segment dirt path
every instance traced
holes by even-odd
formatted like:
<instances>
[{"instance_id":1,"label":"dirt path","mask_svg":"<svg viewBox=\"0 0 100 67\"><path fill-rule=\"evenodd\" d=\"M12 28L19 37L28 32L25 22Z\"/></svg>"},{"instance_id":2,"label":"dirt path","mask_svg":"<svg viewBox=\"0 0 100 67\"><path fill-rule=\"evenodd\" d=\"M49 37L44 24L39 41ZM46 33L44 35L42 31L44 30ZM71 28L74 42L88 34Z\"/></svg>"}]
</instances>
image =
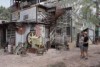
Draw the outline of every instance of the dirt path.
<instances>
[{"instance_id":1,"label":"dirt path","mask_svg":"<svg viewBox=\"0 0 100 67\"><path fill-rule=\"evenodd\" d=\"M80 59L80 54L79 50L80 52L79 48L74 48L69 51L58 51L54 49L49 49L48 52L47 52L42 56L38 56L35 54L29 54L25 57L22 57L18 55L8 55L3 53L1 49L0 54L0 67L100 67L100 66L96 66L100 64L100 45L91 45L89 48L89 58L88 60Z\"/></svg>"}]
</instances>

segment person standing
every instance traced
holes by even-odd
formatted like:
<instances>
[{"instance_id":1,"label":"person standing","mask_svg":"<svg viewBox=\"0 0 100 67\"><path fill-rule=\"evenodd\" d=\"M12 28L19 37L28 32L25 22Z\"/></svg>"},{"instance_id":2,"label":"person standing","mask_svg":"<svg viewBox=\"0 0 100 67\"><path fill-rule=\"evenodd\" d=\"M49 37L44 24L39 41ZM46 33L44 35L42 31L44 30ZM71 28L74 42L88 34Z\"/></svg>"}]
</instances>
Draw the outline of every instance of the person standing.
<instances>
[{"instance_id":1,"label":"person standing","mask_svg":"<svg viewBox=\"0 0 100 67\"><path fill-rule=\"evenodd\" d=\"M84 58L87 59L88 59L88 46L89 48L88 40L89 40L87 32L84 32L84 37L83 46Z\"/></svg>"},{"instance_id":2,"label":"person standing","mask_svg":"<svg viewBox=\"0 0 100 67\"><path fill-rule=\"evenodd\" d=\"M83 33L82 31L79 35L79 45L81 54L80 57L83 58L84 58L84 54L83 43L84 40Z\"/></svg>"}]
</instances>

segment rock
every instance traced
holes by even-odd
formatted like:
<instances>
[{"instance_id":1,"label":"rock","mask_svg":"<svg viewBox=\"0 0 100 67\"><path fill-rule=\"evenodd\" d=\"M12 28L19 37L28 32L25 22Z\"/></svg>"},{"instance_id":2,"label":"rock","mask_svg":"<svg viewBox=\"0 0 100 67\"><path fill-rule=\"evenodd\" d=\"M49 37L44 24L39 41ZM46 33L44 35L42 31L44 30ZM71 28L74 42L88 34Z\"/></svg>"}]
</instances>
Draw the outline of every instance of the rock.
<instances>
[{"instance_id":1,"label":"rock","mask_svg":"<svg viewBox=\"0 0 100 67\"><path fill-rule=\"evenodd\" d=\"M48 65L47 67L66 67L64 62L56 62L58 63Z\"/></svg>"}]
</instances>

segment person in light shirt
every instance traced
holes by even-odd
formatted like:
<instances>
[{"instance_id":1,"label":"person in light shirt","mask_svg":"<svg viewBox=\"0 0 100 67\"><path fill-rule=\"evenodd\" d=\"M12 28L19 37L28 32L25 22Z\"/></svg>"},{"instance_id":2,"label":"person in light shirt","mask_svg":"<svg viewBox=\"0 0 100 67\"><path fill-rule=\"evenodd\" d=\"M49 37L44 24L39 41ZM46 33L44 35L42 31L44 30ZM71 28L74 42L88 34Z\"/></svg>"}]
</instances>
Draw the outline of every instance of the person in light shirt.
<instances>
[{"instance_id":1,"label":"person in light shirt","mask_svg":"<svg viewBox=\"0 0 100 67\"><path fill-rule=\"evenodd\" d=\"M83 44L84 39L83 34L83 32L82 32L78 35L80 35L79 38L79 45L81 54L80 57L83 58L84 56Z\"/></svg>"}]
</instances>

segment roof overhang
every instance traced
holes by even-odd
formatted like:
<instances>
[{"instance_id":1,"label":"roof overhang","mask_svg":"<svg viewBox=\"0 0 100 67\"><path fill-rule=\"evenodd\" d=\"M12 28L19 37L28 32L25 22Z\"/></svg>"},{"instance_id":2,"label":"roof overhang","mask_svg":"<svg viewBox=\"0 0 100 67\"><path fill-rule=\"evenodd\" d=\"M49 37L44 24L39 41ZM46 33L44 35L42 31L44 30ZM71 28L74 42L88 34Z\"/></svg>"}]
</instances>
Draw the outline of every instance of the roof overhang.
<instances>
[{"instance_id":1,"label":"roof overhang","mask_svg":"<svg viewBox=\"0 0 100 67\"><path fill-rule=\"evenodd\" d=\"M56 5L52 3L42 2L36 5L37 6L44 9L50 9L56 7Z\"/></svg>"},{"instance_id":2,"label":"roof overhang","mask_svg":"<svg viewBox=\"0 0 100 67\"><path fill-rule=\"evenodd\" d=\"M17 1L22 1L20 0L14 0Z\"/></svg>"},{"instance_id":3,"label":"roof overhang","mask_svg":"<svg viewBox=\"0 0 100 67\"><path fill-rule=\"evenodd\" d=\"M0 24L0 25L4 25L15 24L15 25L18 24L23 24L21 25L25 24L28 25L29 24L33 24L31 25L35 24L39 24L46 25L50 25L48 23L44 23L36 22L28 22L24 21L22 22L7 22Z\"/></svg>"}]
</instances>

